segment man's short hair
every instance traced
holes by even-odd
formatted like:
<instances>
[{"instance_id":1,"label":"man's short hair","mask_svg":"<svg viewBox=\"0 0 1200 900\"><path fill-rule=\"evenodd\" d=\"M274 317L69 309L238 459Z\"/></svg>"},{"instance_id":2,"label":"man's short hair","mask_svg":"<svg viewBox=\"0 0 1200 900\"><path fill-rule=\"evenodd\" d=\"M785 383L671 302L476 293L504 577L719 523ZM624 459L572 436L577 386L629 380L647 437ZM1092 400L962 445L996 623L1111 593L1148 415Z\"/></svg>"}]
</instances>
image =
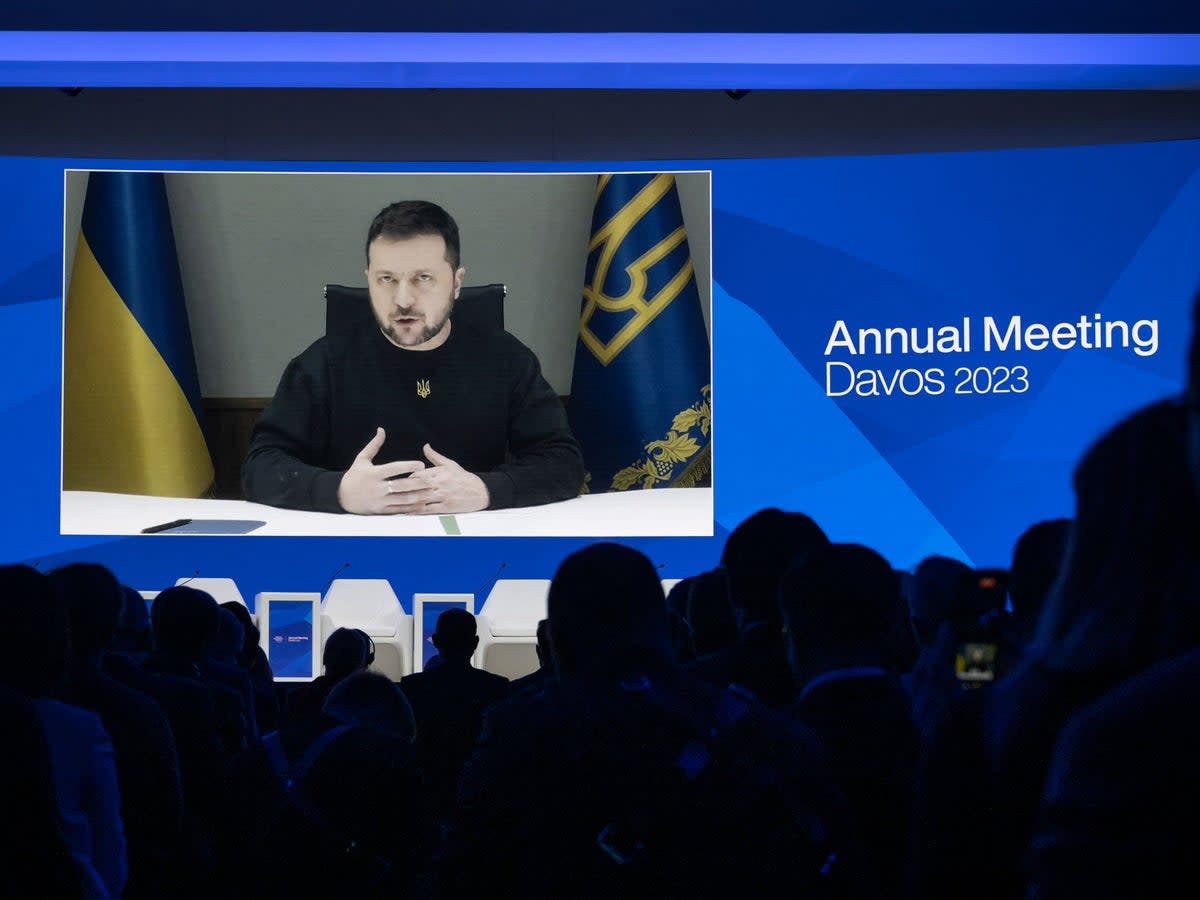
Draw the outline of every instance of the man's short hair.
<instances>
[{"instance_id":1,"label":"man's short hair","mask_svg":"<svg viewBox=\"0 0 1200 900\"><path fill-rule=\"evenodd\" d=\"M345 678L332 688L323 706L323 712L349 725L370 727L393 735L410 744L416 737L415 719L409 701L398 686L383 675L364 671Z\"/></svg>"},{"instance_id":2,"label":"man's short hair","mask_svg":"<svg viewBox=\"0 0 1200 900\"><path fill-rule=\"evenodd\" d=\"M239 655L251 652L259 645L260 633L251 616L247 607L240 602L231 600L220 604L221 608L230 612L237 618L241 625L243 633L243 644L239 651Z\"/></svg>"},{"instance_id":3,"label":"man's short hair","mask_svg":"<svg viewBox=\"0 0 1200 900\"><path fill-rule=\"evenodd\" d=\"M445 259L456 272L460 265L460 238L457 223L445 209L429 201L417 200L407 200L393 203L381 210L372 221L369 228L365 247L368 263L370 246L379 237L395 241L404 240L420 236L441 236L445 243Z\"/></svg>"},{"instance_id":4,"label":"man's short hair","mask_svg":"<svg viewBox=\"0 0 1200 900\"><path fill-rule=\"evenodd\" d=\"M59 683L67 669L69 654L69 626L65 606L46 575L27 565L0 565L0 612L4 617L4 647L0 657L0 685L7 685L29 696L39 696L51 692Z\"/></svg>"},{"instance_id":5,"label":"man's short hair","mask_svg":"<svg viewBox=\"0 0 1200 900\"><path fill-rule=\"evenodd\" d=\"M667 599L668 606L684 618L690 628L696 654L702 656L733 645L738 639L737 617L731 600L728 573L723 566L694 576L684 578L673 587Z\"/></svg>"},{"instance_id":6,"label":"man's short hair","mask_svg":"<svg viewBox=\"0 0 1200 900\"><path fill-rule=\"evenodd\" d=\"M475 616L466 610L459 608L452 608L444 611L437 618L434 635L436 645L440 653L455 655L470 655L476 647L477 627Z\"/></svg>"},{"instance_id":7,"label":"man's short hair","mask_svg":"<svg viewBox=\"0 0 1200 900\"><path fill-rule=\"evenodd\" d=\"M875 551L859 544L830 544L814 550L791 566L780 581L779 596L780 605L791 639L811 646L836 648L882 644L894 630L900 605L899 580L889 563Z\"/></svg>"},{"instance_id":8,"label":"man's short hair","mask_svg":"<svg viewBox=\"0 0 1200 900\"><path fill-rule=\"evenodd\" d=\"M1056 579L1067 548L1071 525L1070 519L1061 518L1039 522L1027 529L1016 542L1010 567L1009 591L1014 615L1026 630L1030 628L1040 614L1044 601Z\"/></svg>"},{"instance_id":9,"label":"man's short hair","mask_svg":"<svg viewBox=\"0 0 1200 900\"><path fill-rule=\"evenodd\" d=\"M326 675L332 680L339 680L366 668L368 664L369 648L369 638L361 629L341 627L332 632L324 645L322 659Z\"/></svg>"},{"instance_id":10,"label":"man's short hair","mask_svg":"<svg viewBox=\"0 0 1200 900\"><path fill-rule=\"evenodd\" d=\"M978 617L979 611L963 602L972 598L964 594L963 586L975 577L974 569L960 561L940 555L930 555L917 565L909 582L907 601L910 619L919 642L924 646L932 645L943 622Z\"/></svg>"},{"instance_id":11,"label":"man's short hair","mask_svg":"<svg viewBox=\"0 0 1200 900\"><path fill-rule=\"evenodd\" d=\"M123 588L110 570L100 564L79 562L57 568L49 573L51 583L65 605L70 622L72 649L76 656L88 656L106 649L112 643L123 601Z\"/></svg>"},{"instance_id":12,"label":"man's short hair","mask_svg":"<svg viewBox=\"0 0 1200 900\"><path fill-rule=\"evenodd\" d=\"M185 586L172 586L158 593L151 607L151 619L154 631L156 646L161 650L195 661L203 659L219 625L218 606L212 596L206 592Z\"/></svg>"},{"instance_id":13,"label":"man's short hair","mask_svg":"<svg viewBox=\"0 0 1200 900\"><path fill-rule=\"evenodd\" d=\"M548 616L552 646L559 674L576 672L583 668L600 670L634 656L650 656L669 662L672 650L669 620L665 598L656 570L650 560L637 550L623 545L605 542L591 545L566 557L554 575L548 595Z\"/></svg>"},{"instance_id":14,"label":"man's short hair","mask_svg":"<svg viewBox=\"0 0 1200 900\"><path fill-rule=\"evenodd\" d=\"M152 646L150 616L147 602L140 592L122 584L122 601L114 638L115 645L121 649L135 651L148 651Z\"/></svg>"},{"instance_id":15,"label":"man's short hair","mask_svg":"<svg viewBox=\"0 0 1200 900\"><path fill-rule=\"evenodd\" d=\"M242 651L244 644L244 632L241 622L235 614L222 606L218 606L218 625L209 649L210 657L217 660L235 659Z\"/></svg>"},{"instance_id":16,"label":"man's short hair","mask_svg":"<svg viewBox=\"0 0 1200 900\"><path fill-rule=\"evenodd\" d=\"M726 540L721 561L728 574L731 600L743 617L743 626L752 620L779 621L777 598L779 580L792 562L813 550L827 545L829 541L822 529L807 515L771 507L758 511L739 524Z\"/></svg>"}]
</instances>

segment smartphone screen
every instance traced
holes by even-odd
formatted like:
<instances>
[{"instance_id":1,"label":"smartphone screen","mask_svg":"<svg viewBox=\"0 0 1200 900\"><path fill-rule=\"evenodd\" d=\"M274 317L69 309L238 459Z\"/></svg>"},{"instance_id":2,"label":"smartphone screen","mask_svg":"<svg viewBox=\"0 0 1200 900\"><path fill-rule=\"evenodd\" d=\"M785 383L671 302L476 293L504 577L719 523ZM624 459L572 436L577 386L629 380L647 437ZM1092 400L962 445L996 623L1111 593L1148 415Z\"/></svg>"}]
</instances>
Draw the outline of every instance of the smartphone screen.
<instances>
[{"instance_id":1,"label":"smartphone screen","mask_svg":"<svg viewBox=\"0 0 1200 900\"><path fill-rule=\"evenodd\" d=\"M989 642L979 642L967 641L959 644L956 652L955 671L957 679L968 687L973 687L994 681L996 677L997 644Z\"/></svg>"}]
</instances>

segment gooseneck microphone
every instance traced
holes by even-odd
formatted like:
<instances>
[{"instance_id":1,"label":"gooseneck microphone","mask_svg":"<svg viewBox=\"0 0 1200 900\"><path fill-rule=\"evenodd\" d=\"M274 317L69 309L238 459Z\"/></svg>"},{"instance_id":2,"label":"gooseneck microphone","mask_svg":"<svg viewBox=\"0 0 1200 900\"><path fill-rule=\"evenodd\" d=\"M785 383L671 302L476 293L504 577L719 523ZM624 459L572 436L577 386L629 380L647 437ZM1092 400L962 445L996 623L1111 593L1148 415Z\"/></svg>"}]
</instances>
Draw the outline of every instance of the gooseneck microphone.
<instances>
[{"instance_id":1,"label":"gooseneck microphone","mask_svg":"<svg viewBox=\"0 0 1200 900\"><path fill-rule=\"evenodd\" d=\"M320 595L323 600L327 595L333 583L341 572L350 567L350 563L347 561L335 570L328 580L323 591L322 591Z\"/></svg>"},{"instance_id":2,"label":"gooseneck microphone","mask_svg":"<svg viewBox=\"0 0 1200 900\"><path fill-rule=\"evenodd\" d=\"M493 588L501 573L507 566L507 561L502 561L493 575L481 585L480 589L476 592L475 597L482 597L485 587L489 592Z\"/></svg>"},{"instance_id":3,"label":"gooseneck microphone","mask_svg":"<svg viewBox=\"0 0 1200 900\"><path fill-rule=\"evenodd\" d=\"M186 585L193 580L200 576L200 570L196 569L192 575L185 579L179 582L176 586L182 586Z\"/></svg>"}]
</instances>

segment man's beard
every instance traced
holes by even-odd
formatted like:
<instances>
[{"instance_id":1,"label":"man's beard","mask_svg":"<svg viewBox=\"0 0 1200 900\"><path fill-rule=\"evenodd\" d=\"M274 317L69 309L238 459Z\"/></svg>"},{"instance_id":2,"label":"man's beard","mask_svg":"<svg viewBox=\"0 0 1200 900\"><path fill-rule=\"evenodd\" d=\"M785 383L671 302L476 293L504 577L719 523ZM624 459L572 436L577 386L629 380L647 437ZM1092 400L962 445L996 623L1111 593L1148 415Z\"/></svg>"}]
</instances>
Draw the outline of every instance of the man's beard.
<instances>
[{"instance_id":1,"label":"man's beard","mask_svg":"<svg viewBox=\"0 0 1200 900\"><path fill-rule=\"evenodd\" d=\"M411 336L402 332L392 319L384 321L377 319L377 323L385 336L393 343L402 347L417 347L436 337L448 324L454 303L453 295L445 314L439 321L426 324L418 334Z\"/></svg>"}]
</instances>

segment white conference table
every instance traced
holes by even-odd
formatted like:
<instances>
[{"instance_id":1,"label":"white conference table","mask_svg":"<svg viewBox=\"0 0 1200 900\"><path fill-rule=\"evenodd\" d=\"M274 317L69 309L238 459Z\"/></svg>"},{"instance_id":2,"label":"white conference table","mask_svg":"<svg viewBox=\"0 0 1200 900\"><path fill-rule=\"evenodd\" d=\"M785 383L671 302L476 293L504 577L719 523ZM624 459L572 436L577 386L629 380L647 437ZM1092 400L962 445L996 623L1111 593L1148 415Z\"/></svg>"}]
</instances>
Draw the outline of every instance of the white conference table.
<instances>
[{"instance_id":1,"label":"white conference table","mask_svg":"<svg viewBox=\"0 0 1200 900\"><path fill-rule=\"evenodd\" d=\"M712 488L668 488L588 495L548 505L445 516L364 516L287 510L244 501L174 498L108 493L67 491L62 493L61 528L63 535L135 535L148 527L181 519L193 519L193 528L204 528L207 521L252 520L265 523L249 532L249 536L419 536L592 537L711 536L713 528ZM161 537L180 536L166 530Z\"/></svg>"}]
</instances>

